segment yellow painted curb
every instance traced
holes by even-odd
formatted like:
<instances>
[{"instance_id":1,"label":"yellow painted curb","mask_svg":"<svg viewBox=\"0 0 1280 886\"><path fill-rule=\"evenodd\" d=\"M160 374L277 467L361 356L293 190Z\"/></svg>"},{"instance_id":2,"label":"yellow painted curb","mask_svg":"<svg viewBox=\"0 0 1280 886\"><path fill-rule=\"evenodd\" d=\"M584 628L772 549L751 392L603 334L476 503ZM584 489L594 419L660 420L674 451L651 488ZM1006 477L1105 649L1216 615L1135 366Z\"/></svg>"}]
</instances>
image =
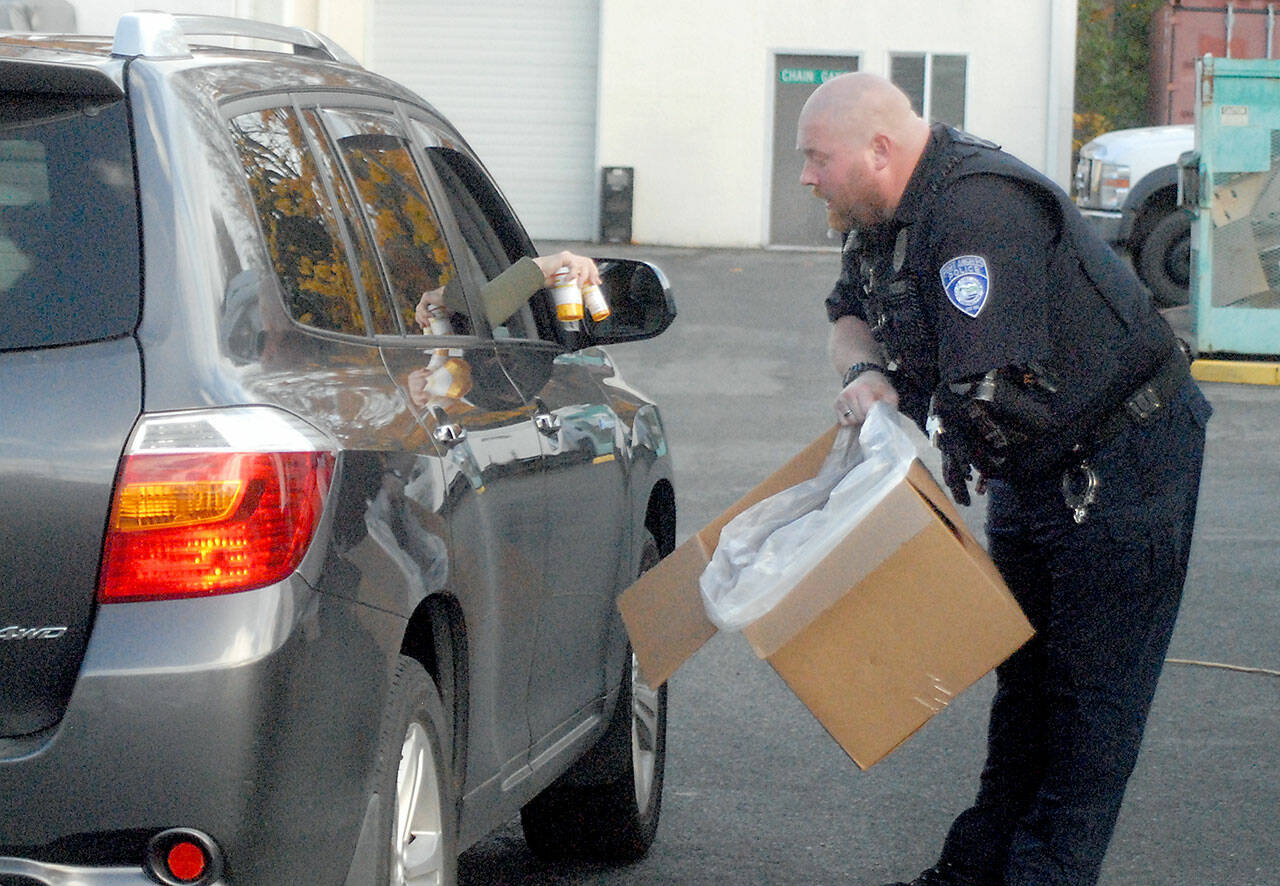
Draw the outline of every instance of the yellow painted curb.
<instances>
[{"instance_id":1,"label":"yellow painted curb","mask_svg":"<svg viewBox=\"0 0 1280 886\"><path fill-rule=\"evenodd\" d=\"M1224 360L1198 359L1191 362L1191 376L1200 381L1263 385L1280 385L1280 363Z\"/></svg>"}]
</instances>

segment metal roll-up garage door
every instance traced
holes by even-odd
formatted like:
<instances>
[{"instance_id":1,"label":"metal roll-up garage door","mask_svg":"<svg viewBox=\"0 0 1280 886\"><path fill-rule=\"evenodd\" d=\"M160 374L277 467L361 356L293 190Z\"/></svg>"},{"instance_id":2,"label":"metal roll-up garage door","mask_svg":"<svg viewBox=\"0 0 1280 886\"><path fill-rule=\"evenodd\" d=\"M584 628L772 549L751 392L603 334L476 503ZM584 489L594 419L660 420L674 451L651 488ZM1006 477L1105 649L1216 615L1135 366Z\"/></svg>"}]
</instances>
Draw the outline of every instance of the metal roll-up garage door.
<instances>
[{"instance_id":1,"label":"metal roll-up garage door","mask_svg":"<svg viewBox=\"0 0 1280 886\"><path fill-rule=\"evenodd\" d=\"M534 238L590 241L595 231L597 178L595 153L599 17L599 0L474 0L465 4L440 0L373 0L367 66L418 91L458 127L486 164Z\"/></svg>"}]
</instances>

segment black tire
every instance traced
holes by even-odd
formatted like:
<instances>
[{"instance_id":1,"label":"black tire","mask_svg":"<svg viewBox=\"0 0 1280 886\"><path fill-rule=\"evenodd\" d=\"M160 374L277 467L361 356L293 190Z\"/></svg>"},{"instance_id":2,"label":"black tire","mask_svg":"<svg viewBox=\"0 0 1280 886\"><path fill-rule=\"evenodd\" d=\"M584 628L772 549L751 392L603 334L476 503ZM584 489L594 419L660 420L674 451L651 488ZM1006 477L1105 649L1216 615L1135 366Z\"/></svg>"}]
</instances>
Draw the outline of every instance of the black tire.
<instances>
[{"instance_id":1,"label":"black tire","mask_svg":"<svg viewBox=\"0 0 1280 886\"><path fill-rule=\"evenodd\" d=\"M1154 301L1161 307L1172 307L1187 304L1189 299L1191 215L1181 210L1176 210L1158 221L1139 245L1136 260L1137 271L1150 290Z\"/></svg>"},{"instance_id":2,"label":"black tire","mask_svg":"<svg viewBox=\"0 0 1280 886\"><path fill-rule=\"evenodd\" d=\"M667 688L652 689L643 682L634 656L628 647L621 688L609 726L597 744L569 770L522 809L521 820L526 841L533 852L544 859L586 858L614 862L632 862L644 856L653 842L658 825L665 766L667 709ZM659 560L658 548L651 535L647 539L639 569L641 573Z\"/></svg>"},{"instance_id":3,"label":"black tire","mask_svg":"<svg viewBox=\"0 0 1280 886\"><path fill-rule=\"evenodd\" d=\"M457 886L457 810L447 761L451 760L447 722L438 692L430 677L416 660L401 655L389 694L380 735L378 787L381 797L378 834L380 855L377 886Z\"/></svg>"}]
</instances>

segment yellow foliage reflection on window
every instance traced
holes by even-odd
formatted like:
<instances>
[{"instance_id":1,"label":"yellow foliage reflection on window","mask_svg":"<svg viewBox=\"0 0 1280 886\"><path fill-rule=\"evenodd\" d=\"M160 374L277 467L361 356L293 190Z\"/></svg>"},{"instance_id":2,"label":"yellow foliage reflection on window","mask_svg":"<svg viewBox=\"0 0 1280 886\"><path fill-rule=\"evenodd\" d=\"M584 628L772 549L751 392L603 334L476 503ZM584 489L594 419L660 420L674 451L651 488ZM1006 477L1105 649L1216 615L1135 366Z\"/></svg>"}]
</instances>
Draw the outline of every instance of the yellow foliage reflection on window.
<instances>
[{"instance_id":1,"label":"yellow foliage reflection on window","mask_svg":"<svg viewBox=\"0 0 1280 886\"><path fill-rule=\"evenodd\" d=\"M373 237L392 291L393 300L408 323L412 323L413 311L422 293L444 287L455 278L455 270L436 214L431 206L409 150L400 136L385 133L359 135L340 140L341 150L372 228Z\"/></svg>"},{"instance_id":2,"label":"yellow foliage reflection on window","mask_svg":"<svg viewBox=\"0 0 1280 886\"><path fill-rule=\"evenodd\" d=\"M320 328L362 335L366 332L353 276L339 233L340 223L319 176L298 120L291 109L278 108L245 114L231 121L231 130L265 234L272 264L282 285L289 312L297 321Z\"/></svg>"}]
</instances>

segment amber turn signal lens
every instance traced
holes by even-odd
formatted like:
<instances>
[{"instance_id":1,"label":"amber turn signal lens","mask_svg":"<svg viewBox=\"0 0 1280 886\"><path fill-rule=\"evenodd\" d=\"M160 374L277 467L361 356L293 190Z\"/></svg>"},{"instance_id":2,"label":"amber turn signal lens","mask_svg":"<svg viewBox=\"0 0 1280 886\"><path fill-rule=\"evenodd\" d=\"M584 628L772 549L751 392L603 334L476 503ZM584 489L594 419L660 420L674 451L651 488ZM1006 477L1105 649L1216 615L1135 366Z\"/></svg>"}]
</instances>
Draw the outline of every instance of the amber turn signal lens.
<instances>
[{"instance_id":1,"label":"amber turn signal lens","mask_svg":"<svg viewBox=\"0 0 1280 886\"><path fill-rule=\"evenodd\" d=\"M134 483L119 492L119 505L113 523L113 529L124 531L155 528L162 526L175 527L225 519L238 505L243 487L238 481L206 481L202 482L188 482Z\"/></svg>"}]
</instances>

